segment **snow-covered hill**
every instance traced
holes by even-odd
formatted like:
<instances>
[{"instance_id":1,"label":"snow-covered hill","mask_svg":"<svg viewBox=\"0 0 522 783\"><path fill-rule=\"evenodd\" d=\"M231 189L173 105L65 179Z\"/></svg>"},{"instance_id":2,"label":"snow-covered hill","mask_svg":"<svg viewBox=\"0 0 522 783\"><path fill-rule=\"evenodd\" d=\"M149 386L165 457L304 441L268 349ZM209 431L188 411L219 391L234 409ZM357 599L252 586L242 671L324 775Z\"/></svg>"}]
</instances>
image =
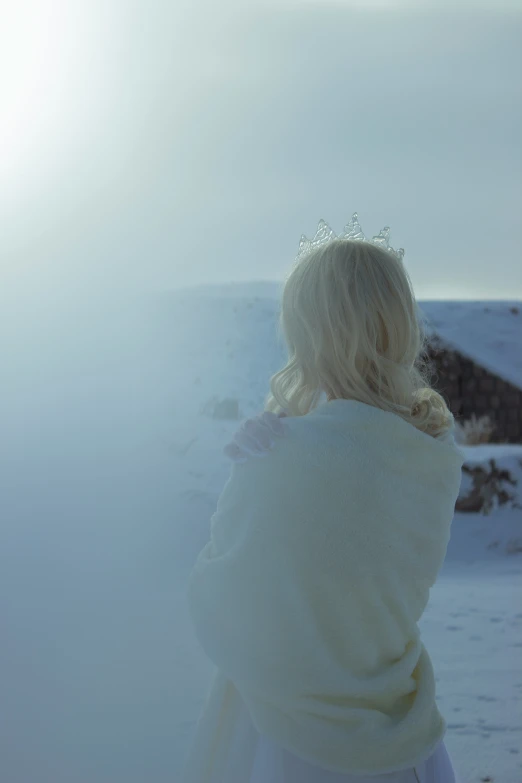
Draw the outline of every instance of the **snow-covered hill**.
<instances>
[{"instance_id":1,"label":"snow-covered hill","mask_svg":"<svg viewBox=\"0 0 522 783\"><path fill-rule=\"evenodd\" d=\"M481 366L517 387L522 389L522 303L518 301L445 301L430 300L419 303L428 327L428 333L435 333L451 346L475 361Z\"/></svg>"},{"instance_id":2,"label":"snow-covered hill","mask_svg":"<svg viewBox=\"0 0 522 783\"><path fill-rule=\"evenodd\" d=\"M33 344L38 370L31 369L31 354L10 356L3 371L15 380L8 408L0 468L4 481L0 535L0 613L5 631L0 657L4 677L0 721L1 778L12 783L169 783L176 781L213 669L197 645L187 615L183 590L195 557L208 538L209 519L231 468L221 451L239 423L210 416L214 402L230 397L238 401L240 419L260 411L271 374L282 365L285 350L275 337L279 285L264 283L186 290L110 309L85 311L73 337L61 329ZM422 632L437 673L439 702L449 724L447 741L464 783L477 783L488 775L498 783L518 783L522 778L520 712L522 697L522 554L506 554L505 544L522 529L521 510L501 506L490 515L456 514L446 562L422 623ZM470 450L470 457L518 460L522 447L481 447Z\"/></svg>"}]
</instances>

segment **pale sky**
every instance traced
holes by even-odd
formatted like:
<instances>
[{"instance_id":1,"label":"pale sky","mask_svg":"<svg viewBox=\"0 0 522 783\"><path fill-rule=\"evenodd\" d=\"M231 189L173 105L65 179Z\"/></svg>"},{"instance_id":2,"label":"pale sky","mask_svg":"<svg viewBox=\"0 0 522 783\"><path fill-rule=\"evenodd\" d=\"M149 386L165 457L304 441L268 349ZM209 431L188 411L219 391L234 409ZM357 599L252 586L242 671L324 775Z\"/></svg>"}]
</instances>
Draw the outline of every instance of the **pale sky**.
<instances>
[{"instance_id":1,"label":"pale sky","mask_svg":"<svg viewBox=\"0 0 522 783\"><path fill-rule=\"evenodd\" d=\"M161 290L200 283L282 279L292 265L301 233L312 236L321 217L340 232L355 210L368 237L389 224L392 246L405 248L405 261L419 298L516 298L522 296L521 230L522 190L521 140L522 6L519 2L295 2L179 2L160 0L19 0L3 8L0 35L0 284L4 296L64 300L89 290Z\"/></svg>"}]
</instances>

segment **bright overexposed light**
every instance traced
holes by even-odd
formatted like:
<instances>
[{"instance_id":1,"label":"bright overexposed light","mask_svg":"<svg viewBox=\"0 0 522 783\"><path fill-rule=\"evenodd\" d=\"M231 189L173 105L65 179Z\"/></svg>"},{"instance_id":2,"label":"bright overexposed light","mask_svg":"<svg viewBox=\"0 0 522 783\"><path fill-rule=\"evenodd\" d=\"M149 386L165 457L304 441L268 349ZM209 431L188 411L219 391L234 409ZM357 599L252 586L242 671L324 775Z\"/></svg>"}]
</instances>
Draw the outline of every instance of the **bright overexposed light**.
<instances>
[{"instance_id":1,"label":"bright overexposed light","mask_svg":"<svg viewBox=\"0 0 522 783\"><path fill-rule=\"evenodd\" d=\"M82 33L77 5L67 0L17 0L16 2L3 4L0 28L0 175L3 189L9 194L25 182L29 173L36 174L35 170L58 149L64 127L67 123L67 95L75 69L75 52L81 42Z\"/></svg>"}]
</instances>

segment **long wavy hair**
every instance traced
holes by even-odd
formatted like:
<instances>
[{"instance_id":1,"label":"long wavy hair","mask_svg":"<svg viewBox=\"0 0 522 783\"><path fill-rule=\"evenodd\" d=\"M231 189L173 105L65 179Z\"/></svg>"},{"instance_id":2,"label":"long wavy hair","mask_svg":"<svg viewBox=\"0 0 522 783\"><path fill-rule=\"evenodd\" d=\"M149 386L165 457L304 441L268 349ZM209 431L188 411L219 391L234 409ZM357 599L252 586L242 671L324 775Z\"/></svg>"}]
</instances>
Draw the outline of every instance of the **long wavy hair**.
<instances>
[{"instance_id":1,"label":"long wavy hair","mask_svg":"<svg viewBox=\"0 0 522 783\"><path fill-rule=\"evenodd\" d=\"M430 386L431 369L426 358L427 337L409 276L402 261L390 252L367 241L335 239L309 253L295 263L284 284L278 330L288 348L288 362L270 378L270 392L265 401L265 410L278 413L284 410L291 416L305 415L317 406L323 393L329 400L339 398L356 400L397 414L423 432L436 437L452 427L454 420L443 397Z\"/></svg>"}]
</instances>

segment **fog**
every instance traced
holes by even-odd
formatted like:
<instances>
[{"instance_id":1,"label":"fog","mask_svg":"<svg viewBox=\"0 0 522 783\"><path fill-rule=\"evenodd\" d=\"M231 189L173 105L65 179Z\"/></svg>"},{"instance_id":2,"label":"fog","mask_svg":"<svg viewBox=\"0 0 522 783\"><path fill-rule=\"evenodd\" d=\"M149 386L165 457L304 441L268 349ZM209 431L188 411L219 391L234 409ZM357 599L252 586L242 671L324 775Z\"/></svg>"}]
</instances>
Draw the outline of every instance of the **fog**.
<instances>
[{"instance_id":1,"label":"fog","mask_svg":"<svg viewBox=\"0 0 522 783\"><path fill-rule=\"evenodd\" d=\"M190 332L196 323L200 335L215 328L202 306L188 327L171 317L163 293L199 284L282 280L293 261L301 234L312 235L321 217L339 232L355 210L368 237L389 224L392 246L406 248L405 262L420 298L518 298L522 292L519 238L521 198L521 16L519 3L413 3L293 2L239 4L117 0L21 0L2 10L0 34L0 598L1 646L0 779L13 783L169 781L187 739L179 707L181 626L176 623L183 574L173 568L182 486L169 454L169 440L182 430L184 408L191 395ZM255 378L263 395L269 378Z\"/></svg>"},{"instance_id":2,"label":"fog","mask_svg":"<svg viewBox=\"0 0 522 783\"><path fill-rule=\"evenodd\" d=\"M164 289L200 283L282 278L295 254L301 233L312 234L322 216L339 232L355 210L368 236L390 225L392 246L402 246L419 296L426 298L500 298L520 295L522 287L519 241L521 194L521 16L519 3L284 2L230 3L102 0L21 0L5 11L0 40L2 173L0 188L1 286L13 296L67 298L87 289Z\"/></svg>"}]
</instances>

